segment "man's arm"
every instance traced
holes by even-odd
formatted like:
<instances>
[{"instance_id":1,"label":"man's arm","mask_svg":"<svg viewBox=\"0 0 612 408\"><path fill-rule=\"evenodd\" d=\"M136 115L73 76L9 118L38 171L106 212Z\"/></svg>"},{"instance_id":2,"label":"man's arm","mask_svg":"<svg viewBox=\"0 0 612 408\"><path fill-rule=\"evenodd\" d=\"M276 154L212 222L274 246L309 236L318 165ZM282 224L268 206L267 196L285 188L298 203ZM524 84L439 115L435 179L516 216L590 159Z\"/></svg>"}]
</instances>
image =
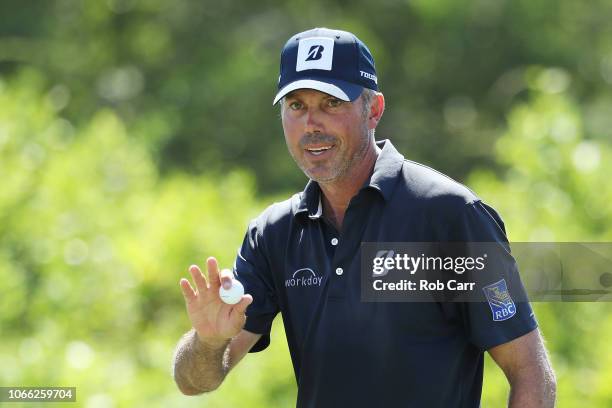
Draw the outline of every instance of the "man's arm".
<instances>
[{"instance_id":1,"label":"man's arm","mask_svg":"<svg viewBox=\"0 0 612 408\"><path fill-rule=\"evenodd\" d=\"M231 287L233 275L230 270L219 271L216 259L212 257L207 260L208 280L204 277L199 267L192 265L189 269L192 276L195 289L187 279L181 279L180 285L186 304L187 312L193 328L179 342L175 355L173 374L178 387L184 394L193 395L214 390L220 385L231 368L248 352L261 336L243 330L246 319L245 310L253 300L251 294L244 295L238 304L229 305L222 302L219 296L220 285L227 289Z\"/></svg>"},{"instance_id":2,"label":"man's arm","mask_svg":"<svg viewBox=\"0 0 612 408\"><path fill-rule=\"evenodd\" d=\"M556 392L556 379L538 329L537 328L529 333L507 343L492 348L487 351L504 372L511 386L509 401L509 408L543 408L554 407Z\"/></svg>"},{"instance_id":3,"label":"man's arm","mask_svg":"<svg viewBox=\"0 0 612 408\"><path fill-rule=\"evenodd\" d=\"M227 374L248 352L262 335L243 330L229 341L222 341L218 343L211 343L201 340L193 328L183 336L177 347L174 360L174 378L180 391L187 395L195 395L214 390L219 387Z\"/></svg>"}]
</instances>

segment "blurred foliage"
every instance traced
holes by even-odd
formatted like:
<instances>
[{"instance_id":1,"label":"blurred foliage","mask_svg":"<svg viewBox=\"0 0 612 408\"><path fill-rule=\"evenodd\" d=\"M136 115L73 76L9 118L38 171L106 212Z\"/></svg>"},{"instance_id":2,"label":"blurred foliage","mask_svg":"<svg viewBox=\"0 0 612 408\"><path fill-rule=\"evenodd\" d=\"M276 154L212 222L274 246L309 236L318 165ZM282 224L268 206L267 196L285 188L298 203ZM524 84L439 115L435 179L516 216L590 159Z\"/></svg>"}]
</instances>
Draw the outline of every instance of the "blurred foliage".
<instances>
[{"instance_id":1,"label":"blurred foliage","mask_svg":"<svg viewBox=\"0 0 612 408\"><path fill-rule=\"evenodd\" d=\"M352 30L369 45L376 60L381 88L386 96L388 110L379 130L412 157L461 179L479 165L496 166L490 156L508 107L526 96L529 78L524 73L532 64L558 68L542 80L542 87L568 87L595 120L588 123L604 136L612 136L612 118L598 114L609 101L601 98L612 83L612 3L605 0L578 2L571 0L504 0L316 1L277 1L113 0L94 1L56 0L36 3L11 0L0 1L0 72L12 77L22 66L34 66L44 71L53 90L51 99L62 115L79 127L102 107L112 107L128 129L129 136L143 138L164 174L178 168L197 173L209 170L225 171L239 166L254 171L258 190L266 192L300 188L305 181L286 152L277 110L270 106L276 87L280 49L292 33L319 25Z\"/></svg>"},{"instance_id":2,"label":"blurred foliage","mask_svg":"<svg viewBox=\"0 0 612 408\"><path fill-rule=\"evenodd\" d=\"M286 2L121 0L22 2L0 1L0 337L0 385L77 385L78 403L69 406L101 407L176 406L293 406L296 397L295 382L281 323L275 322L270 349L247 357L214 394L193 398L181 396L170 378L172 349L189 324L177 283L192 262L200 264L211 254L229 267L249 220L268 203L302 187L305 179L286 152L277 110L270 106L277 80L279 51L290 34L316 25L350 29L368 44L376 59L381 88L387 99L387 112L376 134L392 140L408 158L429 164L466 183L503 215L511 241L611 241L612 227L612 187L606 182L612 172L612 25L612 3L601 0L584 3L567 0L453 0ZM559 378L559 406L612 406L611 303L541 303L534 306ZM482 406L504 406L508 388L502 372L487 358Z\"/></svg>"},{"instance_id":3,"label":"blurred foliage","mask_svg":"<svg viewBox=\"0 0 612 408\"><path fill-rule=\"evenodd\" d=\"M75 129L70 122L57 116L49 94L42 93L40 76L33 72L24 72L9 85L0 81L0 298L2 346L0 350L0 384L76 386L81 406L198 406L200 401L181 396L169 375L172 352L179 337L189 326L178 284L191 262L203 263L206 256L216 254L223 265L230 266L247 224L262 206L254 199L253 178L239 171L223 175L189 176L179 173L160 179L149 152L127 136L123 122L112 110L99 110L82 129ZM284 373L285 382L293 381L289 358L276 357L273 351L266 360L254 359L239 369L246 373L252 363L266 369L249 386L262 388L251 397L264 406L271 401L293 398L290 387L280 387L278 372ZM263 386L269 382L276 382L276 388Z\"/></svg>"},{"instance_id":4,"label":"blurred foliage","mask_svg":"<svg viewBox=\"0 0 612 408\"><path fill-rule=\"evenodd\" d=\"M588 131L584 121L584 108L558 89L542 89L536 85L554 73L546 69L534 68L532 85L528 101L515 106L508 115L508 129L496 143L495 158L505 169L498 175L488 169L474 170L467 183L503 215L510 240L516 242L612 242L612 184L607 183L612 171L612 141L598 133ZM596 303L534 303L534 308L558 377L558 393L559 407L612 407L612 355L608 341L612 335L612 302ZM505 377L488 357L483 396L483 406L502 406L505 396Z\"/></svg>"}]
</instances>

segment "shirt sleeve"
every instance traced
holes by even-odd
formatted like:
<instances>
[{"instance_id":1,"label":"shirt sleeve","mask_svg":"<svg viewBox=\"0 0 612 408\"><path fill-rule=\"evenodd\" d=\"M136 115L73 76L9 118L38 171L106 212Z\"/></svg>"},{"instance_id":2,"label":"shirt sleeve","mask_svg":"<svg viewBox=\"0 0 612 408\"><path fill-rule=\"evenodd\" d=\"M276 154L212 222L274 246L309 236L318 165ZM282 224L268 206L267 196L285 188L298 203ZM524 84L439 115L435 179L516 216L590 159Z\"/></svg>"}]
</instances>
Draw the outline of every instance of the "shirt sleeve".
<instances>
[{"instance_id":1,"label":"shirt sleeve","mask_svg":"<svg viewBox=\"0 0 612 408\"><path fill-rule=\"evenodd\" d=\"M263 238L257 227L257 220L253 220L249 225L242 244L238 252L234 266L234 273L237 279L243 284L246 294L252 294L253 301L246 310L246 320L244 329L250 332L263 335L249 352L257 352L266 349L270 342L270 332L272 323L279 310L275 294L273 281L263 242Z\"/></svg>"},{"instance_id":2,"label":"shirt sleeve","mask_svg":"<svg viewBox=\"0 0 612 408\"><path fill-rule=\"evenodd\" d=\"M450 233L454 241L459 243L464 254L473 258L484 256L484 269L468 271L462 279L475 283L474 289L471 293L468 301L457 304L465 331L472 343L481 349L485 350L510 341L534 330L538 325L520 278L517 264L511 253L510 245L507 239L504 223L494 209L479 200L472 203L466 204L462 211L451 224L453 229Z\"/></svg>"}]
</instances>

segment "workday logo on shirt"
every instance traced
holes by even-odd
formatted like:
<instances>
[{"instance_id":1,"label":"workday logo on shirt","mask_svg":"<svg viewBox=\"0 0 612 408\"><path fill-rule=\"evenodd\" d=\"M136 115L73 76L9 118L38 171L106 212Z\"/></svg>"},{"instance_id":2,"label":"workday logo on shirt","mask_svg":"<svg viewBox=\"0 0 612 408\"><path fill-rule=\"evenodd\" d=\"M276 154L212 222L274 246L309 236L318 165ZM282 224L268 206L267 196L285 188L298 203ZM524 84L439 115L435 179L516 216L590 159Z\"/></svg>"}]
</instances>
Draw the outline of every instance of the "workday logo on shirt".
<instances>
[{"instance_id":1,"label":"workday logo on shirt","mask_svg":"<svg viewBox=\"0 0 612 408\"><path fill-rule=\"evenodd\" d=\"M321 286L322 280L322 276L317 276L315 272L310 268L302 268L297 270L293 273L291 278L285 280L285 285L287 288L292 287L300 287Z\"/></svg>"}]
</instances>

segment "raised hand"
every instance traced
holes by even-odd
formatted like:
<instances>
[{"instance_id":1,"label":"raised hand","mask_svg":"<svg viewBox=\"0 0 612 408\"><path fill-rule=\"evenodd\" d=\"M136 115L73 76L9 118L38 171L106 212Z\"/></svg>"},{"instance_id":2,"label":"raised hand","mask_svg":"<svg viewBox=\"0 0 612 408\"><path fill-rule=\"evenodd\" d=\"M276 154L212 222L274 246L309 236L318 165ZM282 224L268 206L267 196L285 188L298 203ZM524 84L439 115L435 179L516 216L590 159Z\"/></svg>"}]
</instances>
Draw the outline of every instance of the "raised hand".
<instances>
[{"instance_id":1,"label":"raised hand","mask_svg":"<svg viewBox=\"0 0 612 408\"><path fill-rule=\"evenodd\" d=\"M222 345L241 331L246 320L245 311L247 307L253 300L252 296L248 294L244 295L239 303L232 305L225 304L219 297L219 288L222 283L226 289L230 288L233 275L231 271L226 269L219 272L217 260L213 257L207 258L208 282L197 265L190 266L189 270L195 285L195 289L185 277L179 281L186 304L187 312L192 325L201 341L211 346Z\"/></svg>"}]
</instances>

